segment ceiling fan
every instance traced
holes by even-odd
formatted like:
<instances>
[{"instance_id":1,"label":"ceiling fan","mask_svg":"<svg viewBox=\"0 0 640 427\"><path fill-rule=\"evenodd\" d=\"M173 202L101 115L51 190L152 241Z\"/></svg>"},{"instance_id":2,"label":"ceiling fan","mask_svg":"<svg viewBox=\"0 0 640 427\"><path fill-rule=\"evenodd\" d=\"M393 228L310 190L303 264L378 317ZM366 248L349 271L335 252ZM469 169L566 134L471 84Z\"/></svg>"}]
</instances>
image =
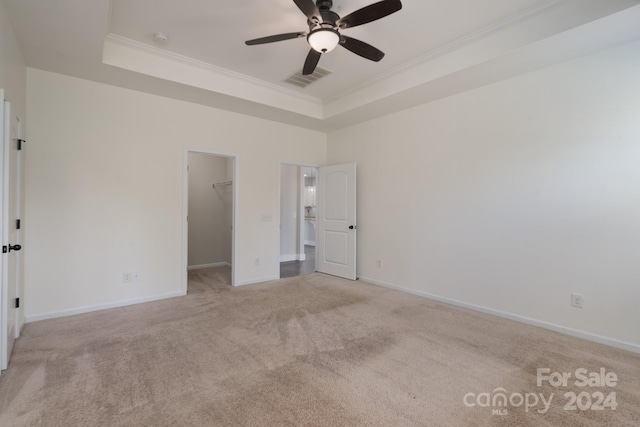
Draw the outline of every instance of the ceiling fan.
<instances>
[{"instance_id":1,"label":"ceiling fan","mask_svg":"<svg viewBox=\"0 0 640 427\"><path fill-rule=\"evenodd\" d=\"M342 18L332 11L333 1L329 0L301 0L293 0L299 9L306 15L309 31L279 34L246 41L246 45L256 45L306 37L311 48L304 64L303 71L304 75L312 74L316 67L322 54L333 50L338 44L357 55L376 62L380 61L385 55L382 51L362 41L343 35L340 31L374 21L396 12L402 8L401 0L383 0L360 9Z\"/></svg>"}]
</instances>

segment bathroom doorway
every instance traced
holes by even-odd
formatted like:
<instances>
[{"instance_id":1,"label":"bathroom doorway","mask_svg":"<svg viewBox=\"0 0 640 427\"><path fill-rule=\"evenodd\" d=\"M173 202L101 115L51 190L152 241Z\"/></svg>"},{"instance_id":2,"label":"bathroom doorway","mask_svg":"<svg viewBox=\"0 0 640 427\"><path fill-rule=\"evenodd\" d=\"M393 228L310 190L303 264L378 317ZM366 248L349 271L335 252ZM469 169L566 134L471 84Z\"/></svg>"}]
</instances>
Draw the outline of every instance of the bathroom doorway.
<instances>
[{"instance_id":1,"label":"bathroom doorway","mask_svg":"<svg viewBox=\"0 0 640 427\"><path fill-rule=\"evenodd\" d=\"M316 226L317 200L316 196L317 188L317 168L313 167L287 164L281 164L280 175L280 278L293 277L316 272L316 243L317 237Z\"/></svg>"}]
</instances>

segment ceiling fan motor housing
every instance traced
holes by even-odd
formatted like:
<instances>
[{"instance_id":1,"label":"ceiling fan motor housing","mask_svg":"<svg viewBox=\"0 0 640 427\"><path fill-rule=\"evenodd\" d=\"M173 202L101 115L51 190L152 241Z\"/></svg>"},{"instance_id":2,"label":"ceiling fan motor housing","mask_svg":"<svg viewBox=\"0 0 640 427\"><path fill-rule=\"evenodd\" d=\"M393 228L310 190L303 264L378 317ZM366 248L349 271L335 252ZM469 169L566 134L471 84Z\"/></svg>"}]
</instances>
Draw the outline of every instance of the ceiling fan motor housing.
<instances>
[{"instance_id":1,"label":"ceiling fan motor housing","mask_svg":"<svg viewBox=\"0 0 640 427\"><path fill-rule=\"evenodd\" d=\"M328 10L321 9L320 12L320 16L321 14L323 24L328 24L334 27L338 26L337 25L336 22L341 18L335 12Z\"/></svg>"},{"instance_id":2,"label":"ceiling fan motor housing","mask_svg":"<svg viewBox=\"0 0 640 427\"><path fill-rule=\"evenodd\" d=\"M320 14L320 19L319 23L313 16L314 19L308 21L309 26L310 30L312 30L321 24L324 27L330 27L337 28L337 21L341 18L336 13L330 10L332 6L332 0L317 0L317 7Z\"/></svg>"}]
</instances>

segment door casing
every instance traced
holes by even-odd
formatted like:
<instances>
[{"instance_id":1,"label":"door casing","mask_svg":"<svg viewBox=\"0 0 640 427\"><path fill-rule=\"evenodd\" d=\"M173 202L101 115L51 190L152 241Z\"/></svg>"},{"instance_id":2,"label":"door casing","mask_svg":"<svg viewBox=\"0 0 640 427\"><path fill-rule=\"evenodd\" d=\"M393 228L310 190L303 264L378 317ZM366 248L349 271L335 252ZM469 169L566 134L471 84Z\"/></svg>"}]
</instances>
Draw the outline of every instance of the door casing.
<instances>
[{"instance_id":1,"label":"door casing","mask_svg":"<svg viewBox=\"0 0 640 427\"><path fill-rule=\"evenodd\" d=\"M20 118L11 114L11 104L4 100L4 91L0 90L0 116L2 120L1 132L0 167L2 216L1 233L2 246L10 248L10 244L23 246L22 235L15 221L20 218L21 209L22 173L21 165L22 161L21 152L18 148L18 141L21 137ZM16 304L22 293L21 286L21 250L13 251L9 250L8 253L2 253L0 296L0 369L7 368L15 339L19 337L21 327L23 323L21 313Z\"/></svg>"}]
</instances>

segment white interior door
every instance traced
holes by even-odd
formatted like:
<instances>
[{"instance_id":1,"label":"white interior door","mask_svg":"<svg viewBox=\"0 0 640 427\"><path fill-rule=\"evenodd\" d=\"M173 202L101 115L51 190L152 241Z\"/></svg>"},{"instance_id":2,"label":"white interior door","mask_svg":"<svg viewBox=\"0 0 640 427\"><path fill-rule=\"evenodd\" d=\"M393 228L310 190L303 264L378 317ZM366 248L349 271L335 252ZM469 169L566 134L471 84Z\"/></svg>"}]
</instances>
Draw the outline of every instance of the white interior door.
<instances>
[{"instance_id":1,"label":"white interior door","mask_svg":"<svg viewBox=\"0 0 640 427\"><path fill-rule=\"evenodd\" d=\"M317 271L356 281L356 163L350 163L334 166L320 167L318 171L318 216Z\"/></svg>"},{"instance_id":2,"label":"white interior door","mask_svg":"<svg viewBox=\"0 0 640 427\"><path fill-rule=\"evenodd\" d=\"M23 172L23 155L22 124L20 118L14 114L11 118L11 124L10 147L11 154L10 161L11 169L10 192L10 216L9 220L10 230L10 241L14 246L19 245L21 249L23 244L22 220L23 216L22 210L23 200L24 177ZM23 272L22 263L22 250L11 251L9 259L10 264L9 273L9 285L15 289L15 303L13 306L15 309L15 322L14 335L15 339L19 338L24 321L22 313L23 309L23 305L18 302L23 300L22 277Z\"/></svg>"},{"instance_id":3,"label":"white interior door","mask_svg":"<svg viewBox=\"0 0 640 427\"><path fill-rule=\"evenodd\" d=\"M18 295L18 266L19 260L17 253L21 248L18 231L17 217L18 211L19 161L17 126L12 126L10 107L9 102L3 101L2 116L2 182L2 272L1 276L2 282L2 315L0 369L6 369L9 361L15 339L18 334L18 324L16 303Z\"/></svg>"}]
</instances>

